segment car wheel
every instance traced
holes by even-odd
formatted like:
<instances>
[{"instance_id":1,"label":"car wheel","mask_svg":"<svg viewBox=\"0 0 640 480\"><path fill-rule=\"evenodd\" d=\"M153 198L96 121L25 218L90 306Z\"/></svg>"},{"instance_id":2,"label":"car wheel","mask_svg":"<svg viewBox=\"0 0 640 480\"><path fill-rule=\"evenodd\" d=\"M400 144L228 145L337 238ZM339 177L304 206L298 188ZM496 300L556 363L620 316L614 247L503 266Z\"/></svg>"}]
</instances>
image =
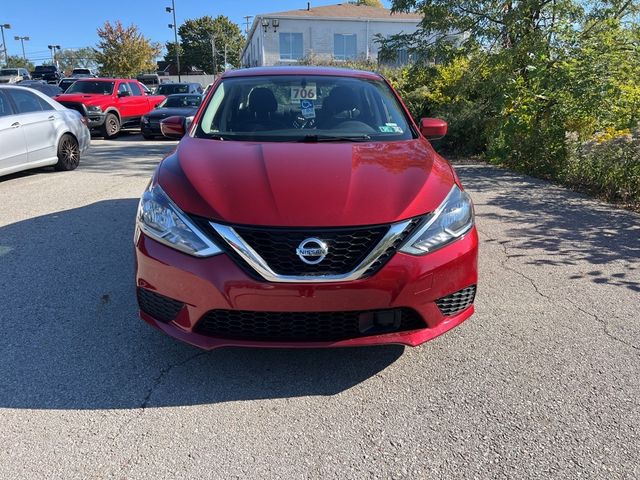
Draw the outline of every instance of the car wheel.
<instances>
[{"instance_id":1,"label":"car wheel","mask_svg":"<svg viewBox=\"0 0 640 480\"><path fill-rule=\"evenodd\" d=\"M151 134L146 133L142 133L143 138L147 140L151 140L155 138L155 136Z\"/></svg>"},{"instance_id":2,"label":"car wheel","mask_svg":"<svg viewBox=\"0 0 640 480\"><path fill-rule=\"evenodd\" d=\"M111 112L106 115L105 121L102 127L101 132L102 136L106 139L112 139L118 136L120 129L120 122L117 116Z\"/></svg>"},{"instance_id":3,"label":"car wheel","mask_svg":"<svg viewBox=\"0 0 640 480\"><path fill-rule=\"evenodd\" d=\"M58 171L68 171L73 170L78 167L80 159L80 149L77 141L71 134L64 134L59 141L57 154L58 160L54 168Z\"/></svg>"}]
</instances>

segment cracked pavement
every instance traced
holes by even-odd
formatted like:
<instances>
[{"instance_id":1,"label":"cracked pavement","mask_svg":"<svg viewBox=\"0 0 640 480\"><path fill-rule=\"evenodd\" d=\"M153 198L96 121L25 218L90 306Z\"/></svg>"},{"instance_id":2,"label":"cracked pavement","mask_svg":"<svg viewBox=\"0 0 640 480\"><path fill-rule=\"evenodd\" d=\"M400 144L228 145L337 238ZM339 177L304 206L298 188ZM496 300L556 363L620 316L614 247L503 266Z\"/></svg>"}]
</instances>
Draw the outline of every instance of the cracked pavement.
<instances>
[{"instance_id":1,"label":"cracked pavement","mask_svg":"<svg viewBox=\"0 0 640 480\"><path fill-rule=\"evenodd\" d=\"M136 135L124 135L115 142L95 141L78 170L66 174L40 170L0 178L0 319L3 333L0 343L0 477L13 479L76 478L580 478L634 479L640 476L640 217L545 182L486 165L462 164L456 169L475 201L481 241L480 280L475 315L461 326L422 347L407 349L398 346L337 350L220 350L208 353L175 342L137 319L133 285L132 233L137 200L159 158L174 142L144 142Z\"/></svg>"}]
</instances>

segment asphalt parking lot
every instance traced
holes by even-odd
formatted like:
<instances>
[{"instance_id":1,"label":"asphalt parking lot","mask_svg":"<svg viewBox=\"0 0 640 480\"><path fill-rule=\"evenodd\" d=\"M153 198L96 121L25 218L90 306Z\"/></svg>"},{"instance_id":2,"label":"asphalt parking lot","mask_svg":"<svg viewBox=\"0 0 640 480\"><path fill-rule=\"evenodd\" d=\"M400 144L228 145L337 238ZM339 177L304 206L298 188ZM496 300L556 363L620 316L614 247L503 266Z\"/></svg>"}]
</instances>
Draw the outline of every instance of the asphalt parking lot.
<instances>
[{"instance_id":1,"label":"asphalt parking lot","mask_svg":"<svg viewBox=\"0 0 640 480\"><path fill-rule=\"evenodd\" d=\"M161 156L176 144L170 141L144 142L138 135L124 135L112 142L96 140L76 171L65 173L40 170L0 178L0 359L0 478L482 478L640 478L640 217L540 181L485 165L460 165L457 170L474 198L481 239L480 282L475 315L461 326L422 347L410 349L397 346L338 350L255 350L227 349L204 353L166 337L138 320L133 285L132 237L137 200Z\"/></svg>"}]
</instances>

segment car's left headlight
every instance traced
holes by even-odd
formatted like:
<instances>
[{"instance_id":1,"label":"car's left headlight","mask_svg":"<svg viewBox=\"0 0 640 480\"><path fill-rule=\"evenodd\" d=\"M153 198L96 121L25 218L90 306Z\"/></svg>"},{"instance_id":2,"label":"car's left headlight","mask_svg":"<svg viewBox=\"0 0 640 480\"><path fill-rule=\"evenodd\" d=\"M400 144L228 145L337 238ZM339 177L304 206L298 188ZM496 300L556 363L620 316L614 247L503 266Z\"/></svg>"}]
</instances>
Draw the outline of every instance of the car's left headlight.
<instances>
[{"instance_id":1,"label":"car's left headlight","mask_svg":"<svg viewBox=\"0 0 640 480\"><path fill-rule=\"evenodd\" d=\"M474 224L474 210L470 196L455 185L442 203L429 217L426 222L405 244L399 251L415 255L424 255L448 244L462 236L471 229Z\"/></svg>"},{"instance_id":2,"label":"car's left headlight","mask_svg":"<svg viewBox=\"0 0 640 480\"><path fill-rule=\"evenodd\" d=\"M137 213L137 224L141 231L155 240L180 251L198 257L207 257L222 253L220 249L190 221L186 215L173 203L159 185L154 185L142 194Z\"/></svg>"}]
</instances>

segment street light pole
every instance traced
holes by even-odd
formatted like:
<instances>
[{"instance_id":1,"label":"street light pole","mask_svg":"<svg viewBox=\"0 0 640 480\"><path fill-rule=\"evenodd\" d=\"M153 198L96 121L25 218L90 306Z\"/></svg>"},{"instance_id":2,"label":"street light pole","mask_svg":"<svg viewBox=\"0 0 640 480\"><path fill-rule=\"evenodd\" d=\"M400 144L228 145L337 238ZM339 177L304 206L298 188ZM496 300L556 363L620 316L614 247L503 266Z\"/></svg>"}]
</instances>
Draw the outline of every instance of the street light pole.
<instances>
[{"instance_id":1,"label":"street light pole","mask_svg":"<svg viewBox=\"0 0 640 480\"><path fill-rule=\"evenodd\" d=\"M14 36L14 40L18 40L21 41L22 51L23 55L23 59L26 61L26 56L24 44L25 39L27 41L31 40L29 36Z\"/></svg>"},{"instance_id":2,"label":"street light pole","mask_svg":"<svg viewBox=\"0 0 640 480\"><path fill-rule=\"evenodd\" d=\"M3 47L4 55L4 60L5 66L8 66L8 55L7 46L5 38L4 31L6 29L10 29L12 25L8 24L0 24L0 30L2 38Z\"/></svg>"},{"instance_id":3,"label":"street light pole","mask_svg":"<svg viewBox=\"0 0 640 480\"><path fill-rule=\"evenodd\" d=\"M56 50L61 50L61 46L59 45L48 45L48 47L51 51L52 59L52 64L56 66L57 66L56 59Z\"/></svg>"},{"instance_id":4,"label":"street light pole","mask_svg":"<svg viewBox=\"0 0 640 480\"><path fill-rule=\"evenodd\" d=\"M173 24L169 24L169 28L173 28L174 32L175 45L176 57L176 61L178 73L178 77L179 83L181 80L181 74L179 50L177 31L176 17L175 8L175 0L172 0L172 7L166 7L166 12L173 14Z\"/></svg>"}]
</instances>

